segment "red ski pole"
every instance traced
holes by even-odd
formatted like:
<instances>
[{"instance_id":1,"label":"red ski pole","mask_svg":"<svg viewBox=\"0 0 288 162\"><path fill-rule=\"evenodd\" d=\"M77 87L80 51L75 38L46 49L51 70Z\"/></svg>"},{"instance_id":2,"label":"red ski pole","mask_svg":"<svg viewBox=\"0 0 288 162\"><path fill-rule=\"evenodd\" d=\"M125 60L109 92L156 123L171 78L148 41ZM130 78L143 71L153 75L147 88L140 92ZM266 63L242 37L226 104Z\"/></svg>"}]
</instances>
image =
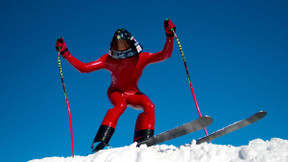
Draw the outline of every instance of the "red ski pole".
<instances>
[{"instance_id":1,"label":"red ski pole","mask_svg":"<svg viewBox=\"0 0 288 162\"><path fill-rule=\"evenodd\" d=\"M63 88L66 102L68 111L70 126L71 141L72 149L72 157L74 157L74 149L73 134L72 123L72 119L71 114L69 101L67 95L65 86L64 81L62 69L60 55L60 49L58 52L58 62L60 75Z\"/></svg>"},{"instance_id":2,"label":"red ski pole","mask_svg":"<svg viewBox=\"0 0 288 162\"><path fill-rule=\"evenodd\" d=\"M199 115L199 117L202 117L202 115L199 107L196 98L193 88L190 78L190 75L189 74L187 65L183 50L177 35L176 34L176 33L172 27L171 31L174 33L174 37L175 37L178 44L179 48L182 58L186 72L188 80L190 87L193 97L197 111ZM208 132L205 126L204 130L207 137L208 136Z\"/></svg>"}]
</instances>

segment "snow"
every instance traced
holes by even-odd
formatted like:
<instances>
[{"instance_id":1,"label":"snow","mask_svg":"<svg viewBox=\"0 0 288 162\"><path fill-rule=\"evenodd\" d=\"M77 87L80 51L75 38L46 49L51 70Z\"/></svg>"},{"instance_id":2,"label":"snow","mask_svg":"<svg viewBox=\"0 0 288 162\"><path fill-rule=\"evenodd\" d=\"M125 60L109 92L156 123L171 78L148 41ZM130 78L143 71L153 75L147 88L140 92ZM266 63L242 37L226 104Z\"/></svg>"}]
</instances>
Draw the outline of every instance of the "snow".
<instances>
[{"instance_id":1,"label":"snow","mask_svg":"<svg viewBox=\"0 0 288 162\"><path fill-rule=\"evenodd\" d=\"M230 145L219 145L207 143L196 145L196 141L193 140L191 144L186 144L179 147L176 147L172 145L158 145L150 147L143 145L139 147L136 147L136 143L123 147L104 150L98 152L87 156L75 156L74 158L70 157L65 158L63 157L51 157L40 159L35 159L28 162L288 162L288 141L283 139L277 138L272 138L271 140L265 141L261 139L257 139L250 141L248 145L244 145L239 147L235 147Z\"/></svg>"}]
</instances>

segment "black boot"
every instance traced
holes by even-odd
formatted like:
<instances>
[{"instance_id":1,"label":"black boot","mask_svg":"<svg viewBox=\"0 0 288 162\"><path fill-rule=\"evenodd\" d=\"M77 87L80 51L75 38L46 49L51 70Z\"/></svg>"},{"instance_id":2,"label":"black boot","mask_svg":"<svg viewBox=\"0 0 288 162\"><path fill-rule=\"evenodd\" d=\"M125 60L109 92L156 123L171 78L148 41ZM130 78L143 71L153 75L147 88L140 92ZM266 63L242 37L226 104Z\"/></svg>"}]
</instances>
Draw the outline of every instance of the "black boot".
<instances>
[{"instance_id":1,"label":"black boot","mask_svg":"<svg viewBox=\"0 0 288 162\"><path fill-rule=\"evenodd\" d=\"M110 145L108 144L113 134L115 129L112 127L104 125L101 125L95 137L91 146L92 152L96 152L103 149L108 146ZM96 147L95 146L96 143L98 143Z\"/></svg>"},{"instance_id":2,"label":"black boot","mask_svg":"<svg viewBox=\"0 0 288 162\"><path fill-rule=\"evenodd\" d=\"M135 131L134 136L134 142L140 142L145 140L151 137L153 137L154 133L154 130L152 129L145 129L141 130Z\"/></svg>"}]
</instances>

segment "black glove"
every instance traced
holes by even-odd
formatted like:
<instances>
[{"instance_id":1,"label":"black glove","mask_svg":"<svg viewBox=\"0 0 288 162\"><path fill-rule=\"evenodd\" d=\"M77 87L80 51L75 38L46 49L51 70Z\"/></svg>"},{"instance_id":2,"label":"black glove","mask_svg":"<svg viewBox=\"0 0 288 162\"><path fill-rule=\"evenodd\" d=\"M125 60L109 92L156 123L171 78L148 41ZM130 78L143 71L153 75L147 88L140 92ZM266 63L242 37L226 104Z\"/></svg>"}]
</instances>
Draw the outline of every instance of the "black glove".
<instances>
[{"instance_id":1,"label":"black glove","mask_svg":"<svg viewBox=\"0 0 288 162\"><path fill-rule=\"evenodd\" d=\"M174 34L171 30L172 28L175 33L176 31L176 25L174 24L173 23L170 19L166 19L164 22L164 27L166 34L166 36L170 37L174 37Z\"/></svg>"},{"instance_id":2,"label":"black glove","mask_svg":"<svg viewBox=\"0 0 288 162\"><path fill-rule=\"evenodd\" d=\"M68 49L65 42L64 41L62 37L60 37L59 39L58 37L56 44L56 48L57 52L61 52L59 53L64 57L68 55L69 53Z\"/></svg>"}]
</instances>

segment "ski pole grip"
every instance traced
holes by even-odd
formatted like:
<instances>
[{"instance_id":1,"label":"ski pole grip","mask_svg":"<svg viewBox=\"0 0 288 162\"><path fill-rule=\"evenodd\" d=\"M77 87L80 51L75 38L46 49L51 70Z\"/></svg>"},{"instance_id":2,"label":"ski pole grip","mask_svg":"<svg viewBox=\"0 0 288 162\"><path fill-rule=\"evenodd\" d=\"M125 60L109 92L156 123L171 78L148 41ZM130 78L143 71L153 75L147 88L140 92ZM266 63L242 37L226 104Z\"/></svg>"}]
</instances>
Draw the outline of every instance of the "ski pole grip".
<instances>
[{"instance_id":1,"label":"ski pole grip","mask_svg":"<svg viewBox=\"0 0 288 162\"><path fill-rule=\"evenodd\" d=\"M60 54L60 51L62 47L56 47L58 54ZM59 36L57 40L57 41L60 40L61 40L61 43L63 43L61 38L63 37Z\"/></svg>"},{"instance_id":2,"label":"ski pole grip","mask_svg":"<svg viewBox=\"0 0 288 162\"><path fill-rule=\"evenodd\" d=\"M172 33L173 31L174 36L176 36L176 33L172 27L170 30ZM166 17L165 21L169 21L168 17L167 19Z\"/></svg>"}]
</instances>

